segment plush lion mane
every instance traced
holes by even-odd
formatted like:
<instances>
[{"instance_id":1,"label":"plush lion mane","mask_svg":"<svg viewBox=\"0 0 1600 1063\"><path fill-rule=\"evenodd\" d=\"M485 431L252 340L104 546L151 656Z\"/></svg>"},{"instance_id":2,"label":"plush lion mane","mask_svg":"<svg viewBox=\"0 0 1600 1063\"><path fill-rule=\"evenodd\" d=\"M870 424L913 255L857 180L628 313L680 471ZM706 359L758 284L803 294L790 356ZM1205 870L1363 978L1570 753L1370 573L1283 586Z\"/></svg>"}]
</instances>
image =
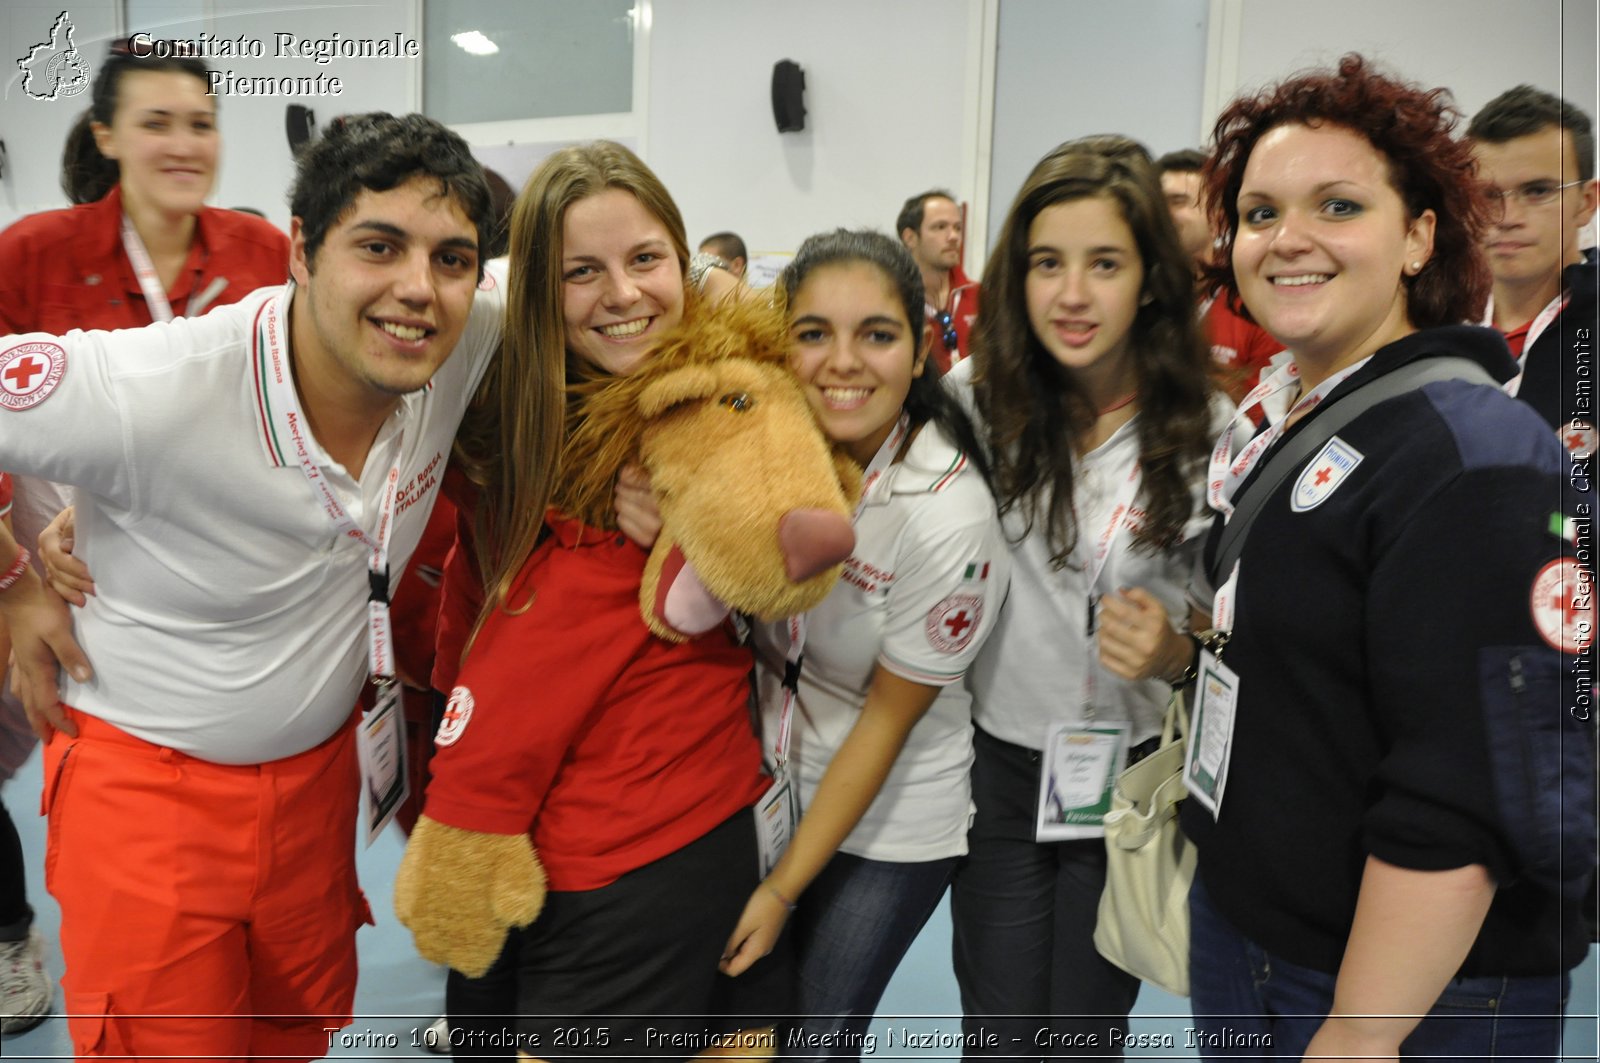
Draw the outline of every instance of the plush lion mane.
<instances>
[{"instance_id":1,"label":"plush lion mane","mask_svg":"<svg viewBox=\"0 0 1600 1063\"><path fill-rule=\"evenodd\" d=\"M636 459L646 422L636 406L641 393L663 374L682 367L738 357L761 363L784 364L787 358L787 328L783 310L764 298L711 300L688 294L682 321L664 333L656 349L634 373L624 376L601 374L583 378L581 369L569 364L566 435L553 504L561 512L594 527L614 530L613 491L621 467Z\"/></svg>"}]
</instances>

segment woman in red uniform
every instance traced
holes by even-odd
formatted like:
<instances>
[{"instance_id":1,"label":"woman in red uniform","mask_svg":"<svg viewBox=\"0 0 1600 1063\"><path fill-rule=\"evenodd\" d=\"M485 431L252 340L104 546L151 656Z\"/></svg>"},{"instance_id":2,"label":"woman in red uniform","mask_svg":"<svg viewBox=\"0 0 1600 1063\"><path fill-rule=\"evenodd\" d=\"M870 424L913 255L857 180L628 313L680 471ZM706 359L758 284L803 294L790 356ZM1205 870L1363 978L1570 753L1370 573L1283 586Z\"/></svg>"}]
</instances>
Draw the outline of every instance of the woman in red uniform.
<instances>
[{"instance_id":1,"label":"woman in red uniform","mask_svg":"<svg viewBox=\"0 0 1600 1063\"><path fill-rule=\"evenodd\" d=\"M0 329L5 333L137 327L175 316L194 316L211 307L233 302L255 288L286 280L289 242L284 234L264 220L245 213L204 206L214 184L220 144L217 123L217 97L207 94L207 66L195 58L144 58L120 43L100 65L90 108L73 129L64 152L62 184L74 207L30 215L0 233Z\"/></svg>"}]
</instances>

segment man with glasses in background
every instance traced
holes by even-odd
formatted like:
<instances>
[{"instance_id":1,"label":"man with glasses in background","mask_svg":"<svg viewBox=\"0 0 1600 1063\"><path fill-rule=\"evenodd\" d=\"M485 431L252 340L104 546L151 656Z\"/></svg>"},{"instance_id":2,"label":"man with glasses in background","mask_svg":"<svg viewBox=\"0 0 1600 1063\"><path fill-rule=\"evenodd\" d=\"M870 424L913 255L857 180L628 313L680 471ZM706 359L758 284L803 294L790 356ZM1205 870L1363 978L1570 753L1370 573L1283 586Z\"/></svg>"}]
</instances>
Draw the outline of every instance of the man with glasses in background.
<instances>
[{"instance_id":1,"label":"man with glasses in background","mask_svg":"<svg viewBox=\"0 0 1600 1063\"><path fill-rule=\"evenodd\" d=\"M1587 462L1595 447L1597 289L1600 273L1595 249L1580 250L1579 234L1596 212L1595 145L1591 119L1567 100L1522 84L1498 96L1475 115L1468 130L1492 212L1483 243L1494 282L1485 322L1503 332L1523 371L1515 393L1535 408L1553 427L1575 460Z\"/></svg>"},{"instance_id":2,"label":"man with glasses in background","mask_svg":"<svg viewBox=\"0 0 1600 1063\"><path fill-rule=\"evenodd\" d=\"M1468 130L1492 212L1483 243L1494 282L1484 322L1502 331L1523 372L1507 387L1545 418L1569 453L1569 480L1584 498L1579 512L1551 516L1552 530L1572 540L1581 554L1594 550L1596 488L1594 455L1597 419L1596 332L1600 325L1600 261L1594 248L1580 249L1579 236L1596 213L1595 144L1590 117L1564 99L1521 84L1495 98L1473 117ZM1582 720L1591 718L1596 695L1594 633L1588 635L1577 662L1560 681L1564 707ZM1584 909L1592 939L1600 941L1600 896L1593 878ZM1591 593L1590 587L1561 585L1554 606L1561 608Z\"/></svg>"},{"instance_id":3,"label":"man with glasses in background","mask_svg":"<svg viewBox=\"0 0 1600 1063\"><path fill-rule=\"evenodd\" d=\"M933 190L908 198L897 217L896 230L920 268L925 291L927 320L933 326L930 352L941 374L969 355L970 328L978 313L980 285L965 274L961 266L963 250L963 213L951 194L941 190Z\"/></svg>"}]
</instances>

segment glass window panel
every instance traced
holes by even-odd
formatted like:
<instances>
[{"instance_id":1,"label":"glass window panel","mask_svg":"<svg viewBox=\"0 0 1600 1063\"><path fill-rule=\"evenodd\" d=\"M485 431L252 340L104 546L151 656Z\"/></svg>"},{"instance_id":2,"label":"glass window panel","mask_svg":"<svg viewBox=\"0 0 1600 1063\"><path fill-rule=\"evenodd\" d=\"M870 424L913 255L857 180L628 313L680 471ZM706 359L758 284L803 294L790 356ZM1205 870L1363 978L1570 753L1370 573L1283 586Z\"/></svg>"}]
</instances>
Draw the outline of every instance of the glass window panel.
<instances>
[{"instance_id":1,"label":"glass window panel","mask_svg":"<svg viewBox=\"0 0 1600 1063\"><path fill-rule=\"evenodd\" d=\"M426 0L424 7L424 112L448 124L630 112L632 108L634 0L526 0L513 4L498 0ZM468 47L486 50L485 39L497 49L490 54L473 54Z\"/></svg>"}]
</instances>

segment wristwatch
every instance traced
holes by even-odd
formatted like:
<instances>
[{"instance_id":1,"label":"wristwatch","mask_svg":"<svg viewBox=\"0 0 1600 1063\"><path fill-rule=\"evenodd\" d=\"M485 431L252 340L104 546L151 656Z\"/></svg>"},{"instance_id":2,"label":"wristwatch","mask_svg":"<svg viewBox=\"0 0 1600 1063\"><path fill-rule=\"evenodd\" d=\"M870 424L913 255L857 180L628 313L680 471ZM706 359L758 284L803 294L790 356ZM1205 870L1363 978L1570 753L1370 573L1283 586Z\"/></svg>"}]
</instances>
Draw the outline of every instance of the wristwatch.
<instances>
[{"instance_id":1,"label":"wristwatch","mask_svg":"<svg viewBox=\"0 0 1600 1063\"><path fill-rule=\"evenodd\" d=\"M1203 651L1209 652L1219 660L1229 639L1229 633L1212 627L1198 632L1191 632L1188 636L1194 645L1194 651L1189 664L1178 678L1169 682L1174 689L1182 688L1196 681L1199 674L1200 661Z\"/></svg>"}]
</instances>

